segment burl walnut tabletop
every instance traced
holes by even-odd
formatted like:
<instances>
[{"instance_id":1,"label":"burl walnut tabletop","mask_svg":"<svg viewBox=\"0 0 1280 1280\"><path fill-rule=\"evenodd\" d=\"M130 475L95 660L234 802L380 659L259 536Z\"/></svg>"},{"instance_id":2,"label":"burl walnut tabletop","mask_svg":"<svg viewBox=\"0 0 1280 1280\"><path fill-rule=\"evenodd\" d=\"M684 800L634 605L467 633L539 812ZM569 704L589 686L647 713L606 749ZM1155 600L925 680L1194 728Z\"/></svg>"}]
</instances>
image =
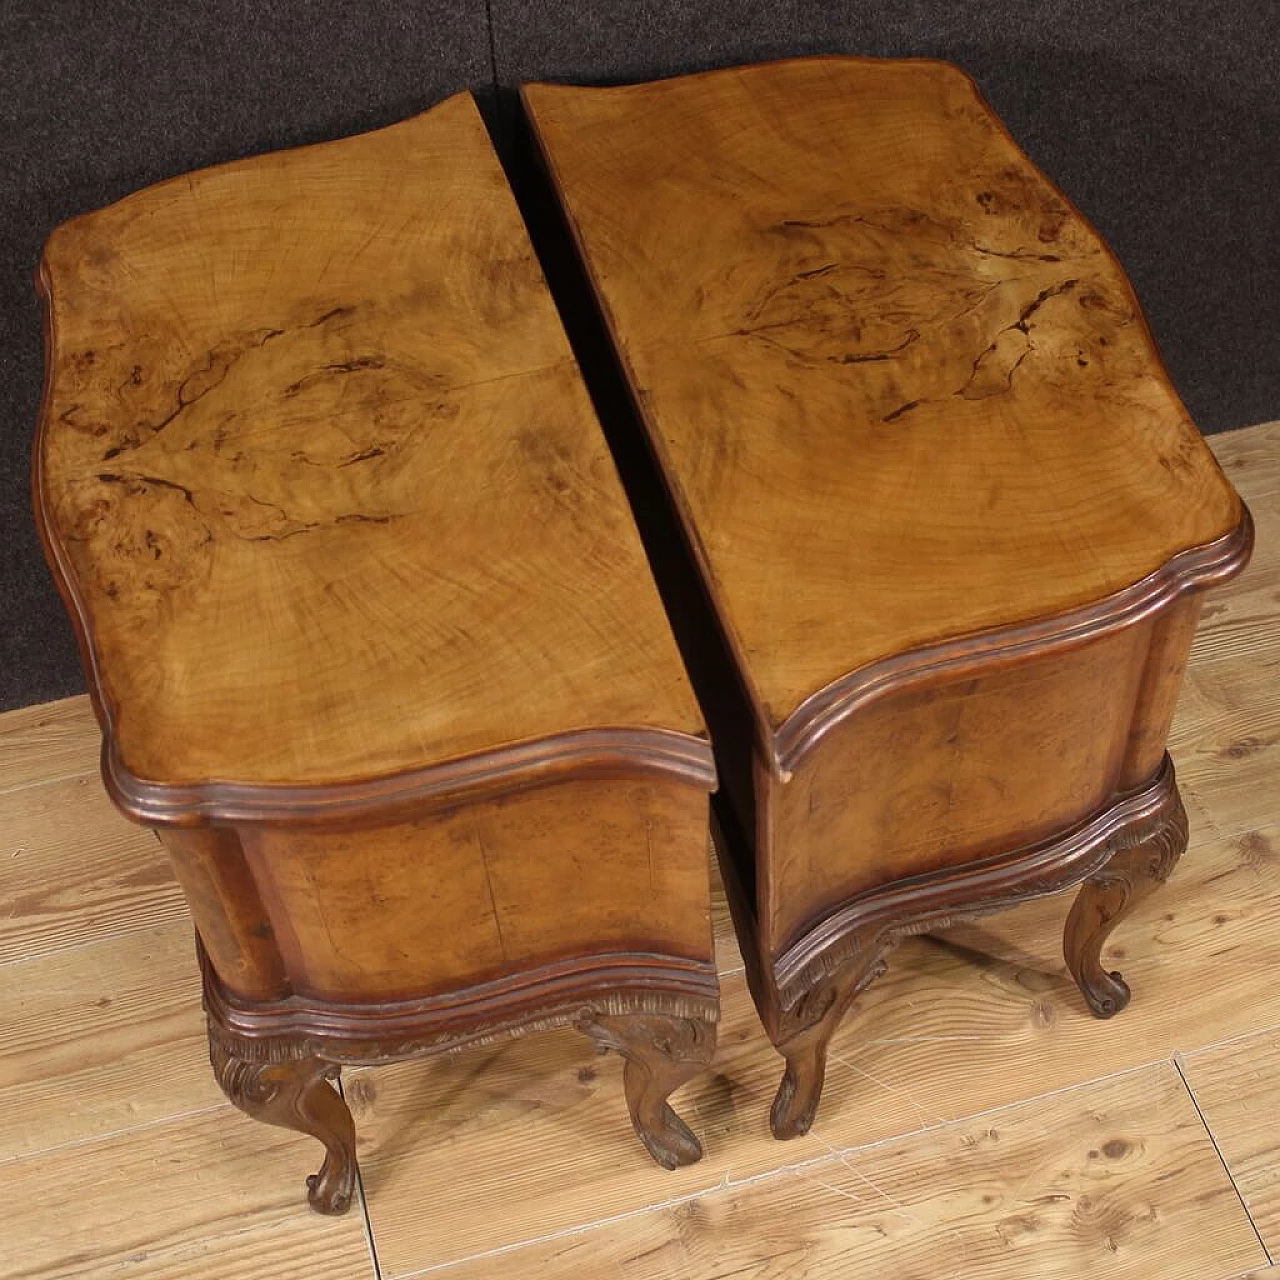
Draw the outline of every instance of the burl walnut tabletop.
<instances>
[{"instance_id":1,"label":"burl walnut tabletop","mask_svg":"<svg viewBox=\"0 0 1280 1280\"><path fill-rule=\"evenodd\" d=\"M1163 746L1204 588L1243 567L1252 541L1248 517L1171 387L1126 276L1096 232L1019 150L965 73L940 62L823 57L616 88L527 87L524 99L739 680L704 692L724 784L725 866L761 1015L789 1064L772 1115L779 1137L806 1130L818 1104L828 1035L900 935L1085 880L1066 931L1067 960L1095 1013L1123 1008L1129 989L1101 966L1100 949L1114 922L1168 872L1186 841L1185 820Z\"/></svg>"},{"instance_id":2,"label":"burl walnut tabletop","mask_svg":"<svg viewBox=\"0 0 1280 1280\"><path fill-rule=\"evenodd\" d=\"M232 1100L260 1118L316 1134L329 1150L311 1202L335 1212L349 1203L355 1169L351 1119L329 1080L342 1062L388 1060L535 1026L571 1023L628 1056L627 1093L636 1129L657 1160L670 1166L698 1157L698 1143L665 1103L666 1094L710 1056L717 1005L706 883L707 793L715 783L710 748L615 471L519 215L472 99L463 94L410 121L357 138L246 160L164 183L57 229L47 245L38 280L47 305L47 384L35 461L35 503L50 563L75 621L104 738L104 779L125 814L158 828L189 898L202 946L214 1066Z\"/></svg>"}]
</instances>

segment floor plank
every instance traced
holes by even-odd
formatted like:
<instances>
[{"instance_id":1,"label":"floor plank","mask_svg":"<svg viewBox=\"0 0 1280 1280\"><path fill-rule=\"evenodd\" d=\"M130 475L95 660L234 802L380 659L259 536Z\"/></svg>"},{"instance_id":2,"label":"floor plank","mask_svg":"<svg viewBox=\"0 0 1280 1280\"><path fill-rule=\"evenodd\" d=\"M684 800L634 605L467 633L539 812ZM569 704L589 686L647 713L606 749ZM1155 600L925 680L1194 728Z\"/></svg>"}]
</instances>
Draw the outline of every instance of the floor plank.
<instances>
[{"instance_id":1,"label":"floor plank","mask_svg":"<svg viewBox=\"0 0 1280 1280\"><path fill-rule=\"evenodd\" d=\"M82 945L123 932L185 918L186 908L161 845L150 831L126 821L112 806L95 774L25 787L0 795L0 964L26 959L73 945Z\"/></svg>"},{"instance_id":2,"label":"floor plank","mask_svg":"<svg viewBox=\"0 0 1280 1280\"><path fill-rule=\"evenodd\" d=\"M36 705L0 713L0 791L8 791L32 783L98 772L101 741L87 694L55 702Z\"/></svg>"},{"instance_id":3,"label":"floor plank","mask_svg":"<svg viewBox=\"0 0 1280 1280\"><path fill-rule=\"evenodd\" d=\"M21 1117L21 1123L0 1125L0 1160L219 1104L223 1101L209 1069L192 928L187 921L135 932L0 968L0 1024L4 1029L4 1049L0 1056L0 1116Z\"/></svg>"},{"instance_id":4,"label":"floor plank","mask_svg":"<svg viewBox=\"0 0 1280 1280\"><path fill-rule=\"evenodd\" d=\"M711 858L711 911L715 960L718 974L723 977L742 971L743 966L742 957L733 927L723 882L713 852Z\"/></svg>"},{"instance_id":5,"label":"floor plank","mask_svg":"<svg viewBox=\"0 0 1280 1280\"><path fill-rule=\"evenodd\" d=\"M1193 792L1217 832L1228 836L1276 821L1280 774L1280 649L1253 661L1200 664L1189 669L1186 679L1187 688L1176 718L1171 749L1181 785ZM1183 710L1194 703L1198 710L1190 723Z\"/></svg>"},{"instance_id":6,"label":"floor plank","mask_svg":"<svg viewBox=\"0 0 1280 1280\"><path fill-rule=\"evenodd\" d=\"M318 1166L322 1148L311 1139L252 1122L225 1104L218 1109L31 1156L6 1165L5 1238L2 1273L7 1280L79 1280L121 1276L169 1280L215 1276L222 1280L274 1280L278 1277L306 1276L310 1280L372 1280L375 1275L359 1212L328 1219L310 1212L305 1205L304 1175Z\"/></svg>"},{"instance_id":7,"label":"floor plank","mask_svg":"<svg viewBox=\"0 0 1280 1280\"><path fill-rule=\"evenodd\" d=\"M964 1276L968 1280L1076 1280L1083 1275L1194 1280L1226 1275L1265 1261L1257 1239L1175 1070L1161 1065L880 1147L835 1156L609 1226L467 1263L451 1273L460 1280L536 1276L544 1280L597 1275L658 1280L754 1280L885 1275L900 1277Z\"/></svg>"},{"instance_id":8,"label":"floor plank","mask_svg":"<svg viewBox=\"0 0 1280 1280\"><path fill-rule=\"evenodd\" d=\"M1205 599L1193 649L1193 663L1197 665L1228 659L1241 662L1260 657L1274 656L1280 649L1280 490L1253 500L1250 505L1255 523L1255 546L1250 562L1239 576L1217 588ZM1275 449L1280 453L1279 438Z\"/></svg>"},{"instance_id":9,"label":"floor plank","mask_svg":"<svg viewBox=\"0 0 1280 1280\"><path fill-rule=\"evenodd\" d=\"M1273 1259L1280 1259L1280 1028L1241 1039L1226 1045L1186 1056L1182 1063L1184 1075L1264 1243Z\"/></svg>"},{"instance_id":10,"label":"floor plank","mask_svg":"<svg viewBox=\"0 0 1280 1280\"><path fill-rule=\"evenodd\" d=\"M597 1056L591 1043L571 1030L545 1033L429 1061L345 1073L345 1091L356 1119L364 1184L379 1257L386 1275L460 1259L472 1253L712 1187L731 1171L768 1169L780 1160L822 1154L821 1143L809 1138L782 1151L768 1134L765 1118L780 1062L765 1043L740 974L726 980L718 1060L710 1072L676 1093L672 1102L700 1136L707 1154L700 1164L670 1173L656 1167L632 1134L622 1093L622 1063L615 1055Z\"/></svg>"},{"instance_id":11,"label":"floor plank","mask_svg":"<svg viewBox=\"0 0 1280 1280\"><path fill-rule=\"evenodd\" d=\"M1280 420L1211 436L1208 442L1227 475L1249 501L1266 494L1280 492Z\"/></svg>"}]
</instances>

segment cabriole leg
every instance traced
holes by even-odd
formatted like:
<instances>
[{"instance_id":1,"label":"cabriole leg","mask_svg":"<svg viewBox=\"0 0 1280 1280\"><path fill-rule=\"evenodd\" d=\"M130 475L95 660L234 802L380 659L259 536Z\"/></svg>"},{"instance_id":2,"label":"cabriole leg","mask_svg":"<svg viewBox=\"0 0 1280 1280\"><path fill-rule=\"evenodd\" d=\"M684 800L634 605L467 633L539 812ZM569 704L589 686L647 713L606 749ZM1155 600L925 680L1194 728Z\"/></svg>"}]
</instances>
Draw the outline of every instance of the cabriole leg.
<instances>
[{"instance_id":1,"label":"cabriole leg","mask_svg":"<svg viewBox=\"0 0 1280 1280\"><path fill-rule=\"evenodd\" d=\"M1175 786L1152 831L1136 843L1122 845L1103 866L1083 884L1069 914L1064 935L1064 951L1067 964L1091 1010L1100 1018L1108 1018L1124 1009L1131 997L1130 989L1119 973L1103 970L1100 953L1113 929L1143 900L1167 880L1188 842L1188 826L1185 811Z\"/></svg>"},{"instance_id":2,"label":"cabriole leg","mask_svg":"<svg viewBox=\"0 0 1280 1280\"><path fill-rule=\"evenodd\" d=\"M349 1208L354 1194L357 1168L354 1124L346 1103L329 1081L337 1077L339 1067L310 1056L261 1061L240 1056L235 1041L226 1039L210 1022L209 1029L210 1058L216 1078L229 1100L246 1114L259 1121L310 1135L322 1141L327 1151L320 1171L307 1179L308 1199L312 1209L325 1214L341 1214Z\"/></svg>"},{"instance_id":3,"label":"cabriole leg","mask_svg":"<svg viewBox=\"0 0 1280 1280\"><path fill-rule=\"evenodd\" d=\"M871 961L859 960L826 977L804 993L791 1009L784 1013L776 1048L785 1058L786 1066L770 1112L771 1129L775 1138L785 1140L805 1135L812 1126L823 1089L829 1042L846 1011L862 990L885 971L886 961L873 951Z\"/></svg>"},{"instance_id":4,"label":"cabriole leg","mask_svg":"<svg viewBox=\"0 0 1280 1280\"><path fill-rule=\"evenodd\" d=\"M668 1170L696 1162L703 1154L700 1142L667 1102L670 1093L709 1065L715 1046L715 1024L710 1020L644 1013L612 1015L592 1014L577 1021L578 1030L625 1058L624 1088L633 1128L654 1160Z\"/></svg>"}]
</instances>

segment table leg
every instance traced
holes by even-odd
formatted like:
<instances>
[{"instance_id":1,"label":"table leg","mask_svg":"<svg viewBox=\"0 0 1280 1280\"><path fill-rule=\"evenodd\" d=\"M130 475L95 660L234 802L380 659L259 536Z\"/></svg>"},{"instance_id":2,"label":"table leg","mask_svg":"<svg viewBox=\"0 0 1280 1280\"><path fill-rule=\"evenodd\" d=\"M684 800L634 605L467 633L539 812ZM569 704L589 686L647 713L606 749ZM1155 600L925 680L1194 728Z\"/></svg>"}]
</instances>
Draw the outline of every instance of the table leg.
<instances>
[{"instance_id":1,"label":"table leg","mask_svg":"<svg viewBox=\"0 0 1280 1280\"><path fill-rule=\"evenodd\" d=\"M1098 1017L1108 1018L1126 1008L1132 992L1119 973L1103 970L1100 953L1111 932L1140 902L1166 881L1188 843L1188 826L1185 811L1175 785L1171 791L1154 829L1136 844L1122 845L1099 870L1084 882L1071 909L1064 932L1064 951L1067 964L1090 1008Z\"/></svg>"},{"instance_id":2,"label":"table leg","mask_svg":"<svg viewBox=\"0 0 1280 1280\"><path fill-rule=\"evenodd\" d=\"M614 1050L625 1058L624 1090L634 1130L654 1160L667 1170L696 1162L703 1154L700 1142L666 1100L672 1092L709 1065L716 1042L715 1023L703 1019L648 1013L606 1015L592 1013L578 1020L577 1029L605 1047Z\"/></svg>"},{"instance_id":3,"label":"table leg","mask_svg":"<svg viewBox=\"0 0 1280 1280\"><path fill-rule=\"evenodd\" d=\"M807 1134L813 1122L823 1089L828 1048L833 1033L857 996L876 978L888 967L881 948L875 947L861 953L807 990L791 1009L784 1012L775 1046L787 1062L770 1112L771 1129L775 1138L785 1140Z\"/></svg>"},{"instance_id":4,"label":"table leg","mask_svg":"<svg viewBox=\"0 0 1280 1280\"><path fill-rule=\"evenodd\" d=\"M327 1151L320 1171L307 1179L309 1205L323 1214L340 1214L348 1210L354 1194L357 1168L354 1125L348 1106L329 1081L336 1078L340 1067L314 1057L289 1056L289 1045L282 1045L269 1060L252 1059L239 1055L235 1042L225 1039L210 1022L209 1031L210 1060L221 1089L235 1106L256 1120L311 1135L323 1143Z\"/></svg>"}]
</instances>

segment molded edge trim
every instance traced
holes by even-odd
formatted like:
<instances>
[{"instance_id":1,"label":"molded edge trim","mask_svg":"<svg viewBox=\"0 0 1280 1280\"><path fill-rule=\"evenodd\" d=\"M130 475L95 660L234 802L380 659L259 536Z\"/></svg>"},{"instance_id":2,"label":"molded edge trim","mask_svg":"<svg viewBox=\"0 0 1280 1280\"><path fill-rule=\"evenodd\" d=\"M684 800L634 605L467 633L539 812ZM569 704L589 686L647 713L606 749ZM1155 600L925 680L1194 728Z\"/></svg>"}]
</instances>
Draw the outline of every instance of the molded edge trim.
<instances>
[{"instance_id":1,"label":"molded edge trim","mask_svg":"<svg viewBox=\"0 0 1280 1280\"><path fill-rule=\"evenodd\" d=\"M357 1004L296 996L259 1003L235 997L218 978L197 936L205 1011L222 1032L247 1041L259 1041L268 1052L271 1042L313 1039L322 1042L321 1055L340 1060L371 1058L383 1060L457 1048L531 1027L568 1022L604 1004L629 1011L662 1011L716 1022L719 1017L719 985L713 960L692 960L654 953L613 953L567 959L462 989L411 1000Z\"/></svg>"},{"instance_id":2,"label":"molded edge trim","mask_svg":"<svg viewBox=\"0 0 1280 1280\"><path fill-rule=\"evenodd\" d=\"M125 815L143 824L231 824L261 822L295 825L390 818L396 810L430 801L472 800L479 794L585 778L657 777L714 791L717 778L708 743L671 730L609 728L576 730L408 771L364 780L301 785L241 783L217 780L188 784L157 783L136 777L119 758L107 718L101 770L108 794Z\"/></svg>"},{"instance_id":3,"label":"molded edge trim","mask_svg":"<svg viewBox=\"0 0 1280 1280\"><path fill-rule=\"evenodd\" d=\"M789 946L771 966L781 1011L791 1009L819 977L839 964L846 940L856 940L861 932L920 933L955 916L997 909L1014 903L1063 891L1088 877L1115 852L1111 843L1127 829L1159 813L1169 802L1176 786L1174 767L1167 753L1154 779L1144 787L1123 797L1061 837L1036 847L894 883L860 896L837 909Z\"/></svg>"},{"instance_id":4,"label":"molded edge trim","mask_svg":"<svg viewBox=\"0 0 1280 1280\"><path fill-rule=\"evenodd\" d=\"M877 661L837 680L806 698L776 731L770 758L784 783L821 738L856 711L879 698L925 680L954 678L1001 663L1086 643L1143 620L1187 591L1206 588L1236 575L1246 565L1253 547L1254 529L1250 513L1241 500L1241 520L1234 530L1213 542L1185 550L1136 583L1108 597L1052 617L973 633Z\"/></svg>"}]
</instances>

